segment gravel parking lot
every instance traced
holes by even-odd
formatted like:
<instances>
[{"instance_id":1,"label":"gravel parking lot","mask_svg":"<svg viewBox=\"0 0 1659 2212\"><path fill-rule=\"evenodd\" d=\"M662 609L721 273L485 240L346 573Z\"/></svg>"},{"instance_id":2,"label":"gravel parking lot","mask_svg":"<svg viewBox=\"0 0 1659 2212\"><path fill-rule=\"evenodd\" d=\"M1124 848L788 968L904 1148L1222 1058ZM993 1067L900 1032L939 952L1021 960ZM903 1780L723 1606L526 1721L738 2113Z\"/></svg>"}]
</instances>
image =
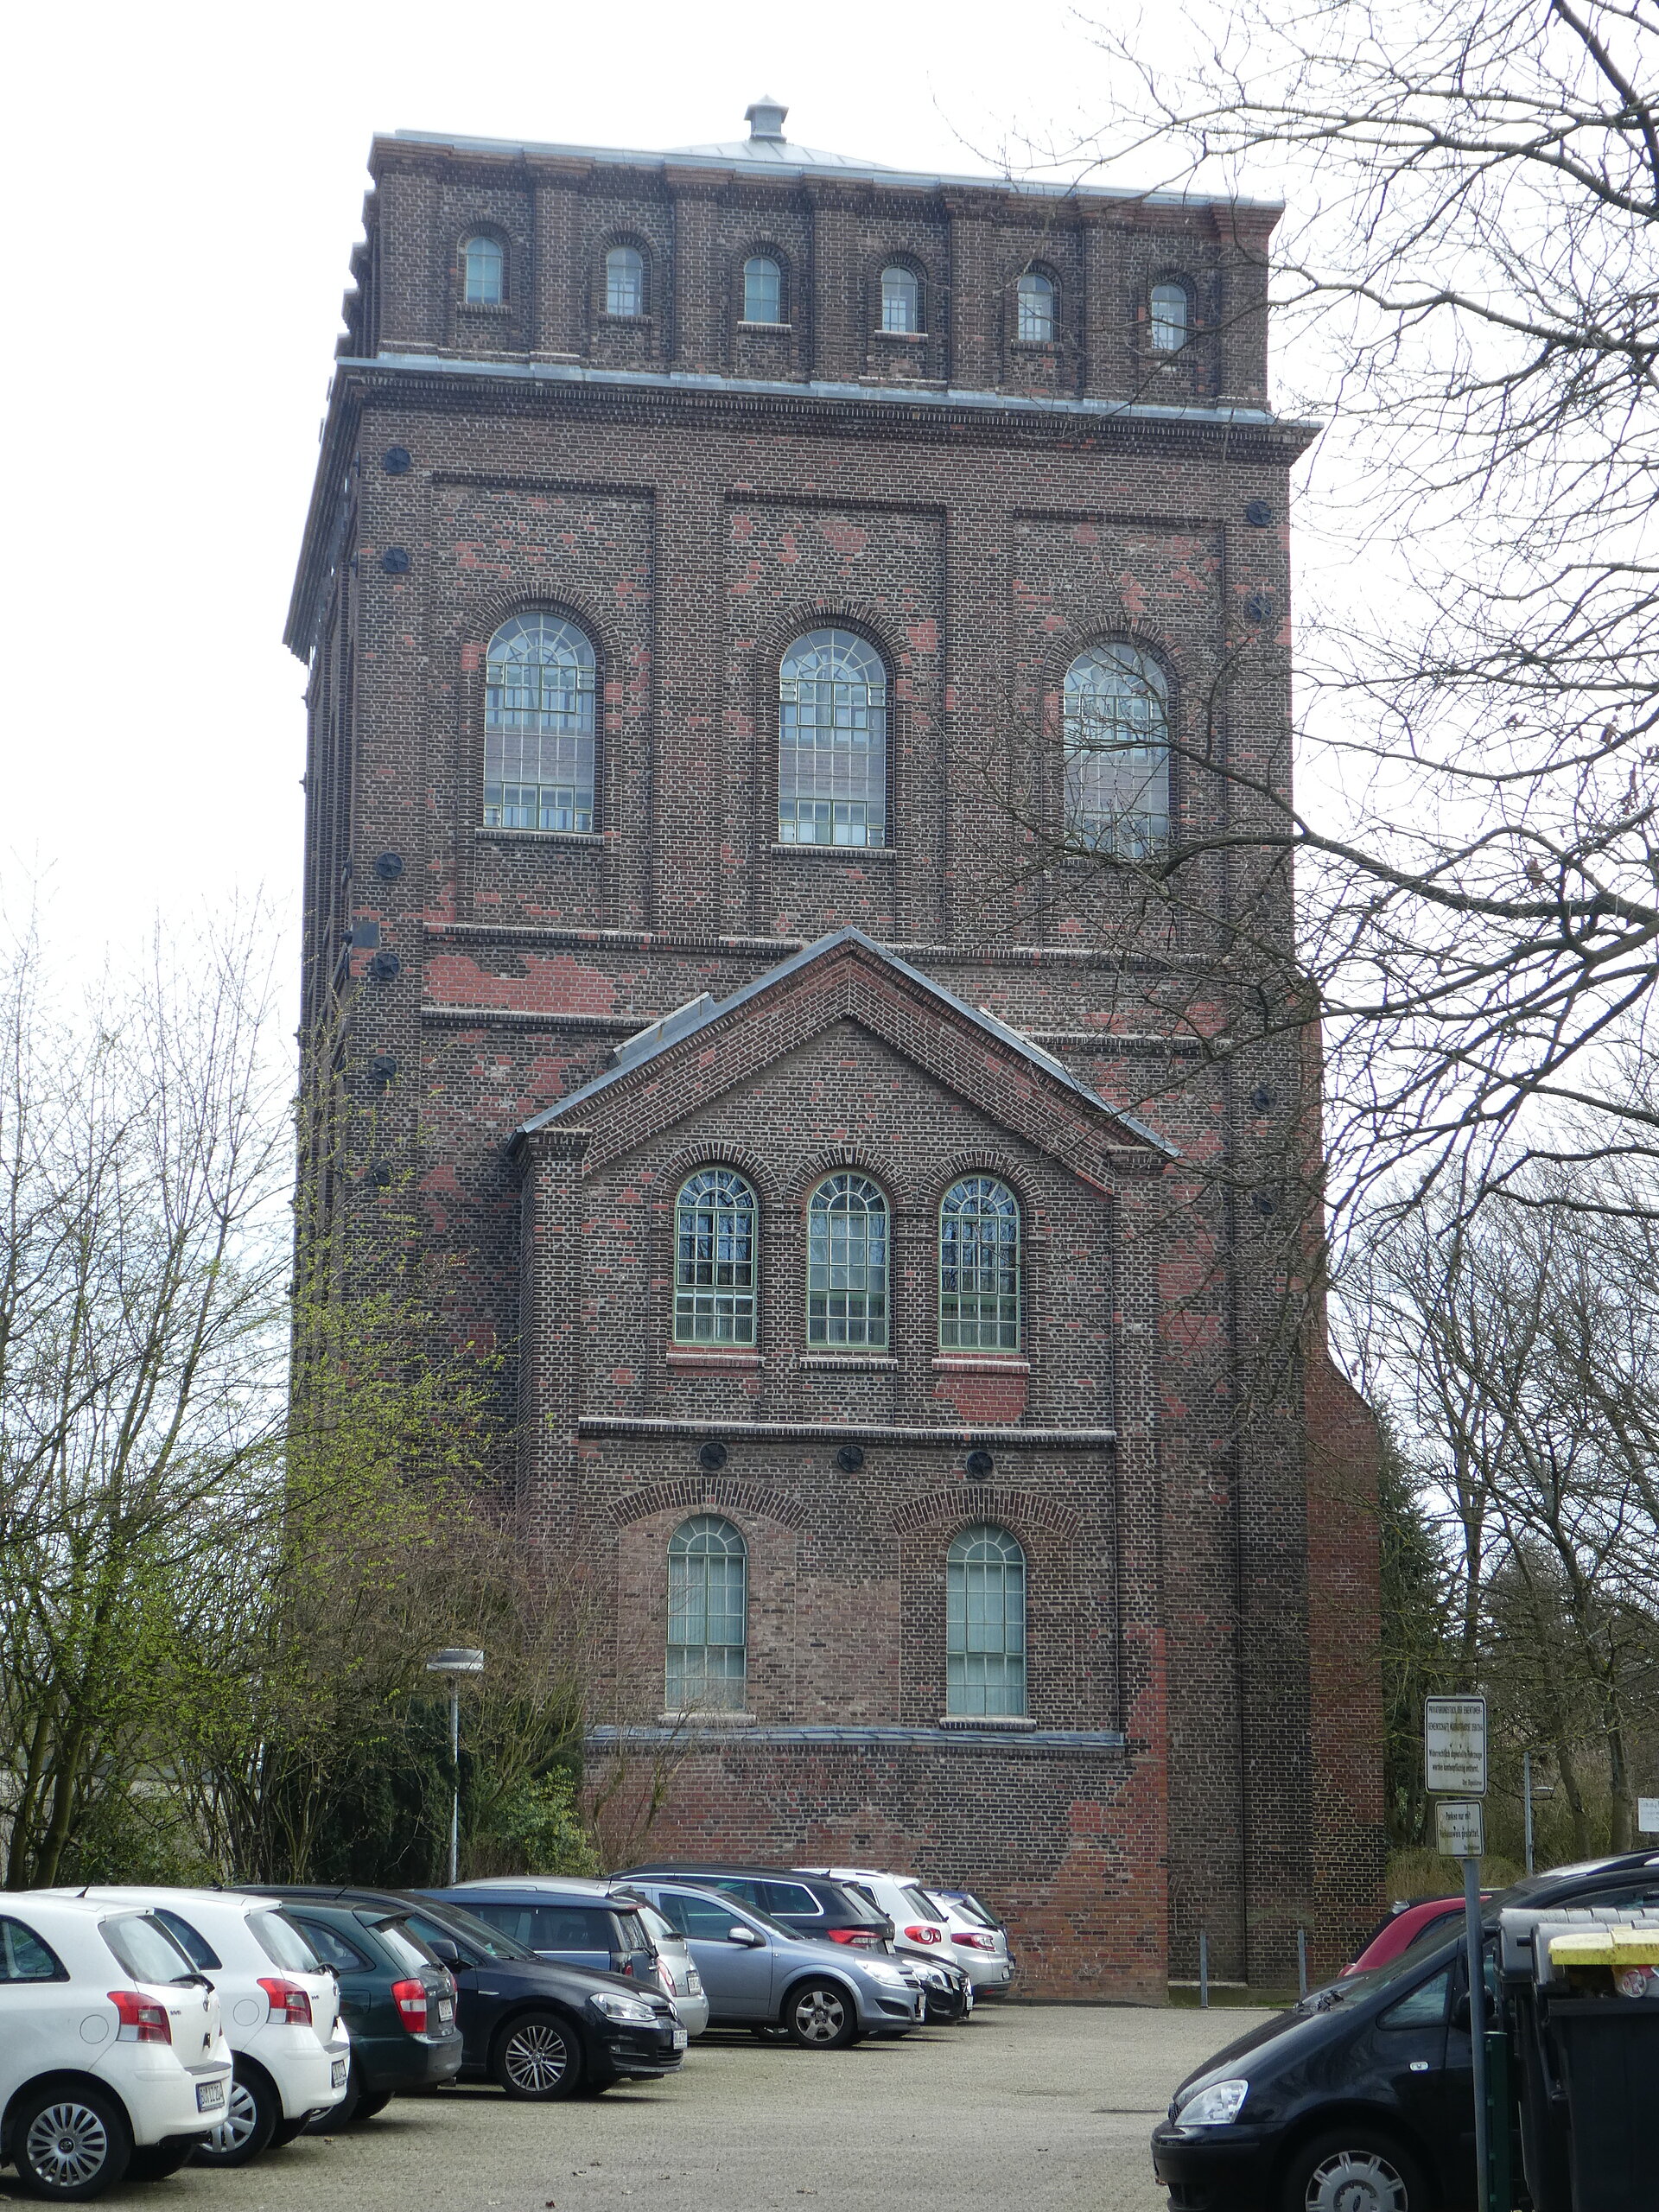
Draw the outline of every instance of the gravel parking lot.
<instances>
[{"instance_id":1,"label":"gravel parking lot","mask_svg":"<svg viewBox=\"0 0 1659 2212\"><path fill-rule=\"evenodd\" d=\"M921 2031L901 2044L872 2042L842 2054L815 2054L715 2033L698 2039L681 2075L670 2082L552 2107L507 2103L494 2089L463 2088L423 2100L397 2100L373 2122L332 2139L304 2139L240 2172L186 2172L164 2183L114 2192L105 2204L201 2212L416 2212L438 2204L482 2212L596 2212L650 2205L654 2212L800 2212L804 2200L899 2212L933 2203L1035 2212L1086 2206L1093 2212L1154 2212L1168 2200L1152 2182L1146 2139L1175 2082L1211 2050L1262 2016L1254 2012L1020 2006L984 2006L967 2028Z\"/></svg>"}]
</instances>

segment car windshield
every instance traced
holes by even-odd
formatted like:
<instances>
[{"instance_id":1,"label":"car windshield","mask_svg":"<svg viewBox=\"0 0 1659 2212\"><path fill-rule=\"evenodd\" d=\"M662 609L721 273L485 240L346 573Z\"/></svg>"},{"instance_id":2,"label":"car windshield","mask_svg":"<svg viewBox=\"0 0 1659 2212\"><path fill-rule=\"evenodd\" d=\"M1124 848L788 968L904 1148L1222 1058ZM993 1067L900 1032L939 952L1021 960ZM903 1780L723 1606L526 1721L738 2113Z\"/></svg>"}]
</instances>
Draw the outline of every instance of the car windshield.
<instances>
[{"instance_id":1,"label":"car windshield","mask_svg":"<svg viewBox=\"0 0 1659 2212\"><path fill-rule=\"evenodd\" d=\"M628 1900L632 1910L638 1914L653 1943L659 1948L665 1942L677 1947L682 1946L684 1940L665 1918L649 1904Z\"/></svg>"},{"instance_id":2,"label":"car windshield","mask_svg":"<svg viewBox=\"0 0 1659 2212\"><path fill-rule=\"evenodd\" d=\"M320 1961L300 1929L280 1911L251 1913L247 1920L250 1931L274 1964L293 1972L316 1973L321 1970Z\"/></svg>"},{"instance_id":3,"label":"car windshield","mask_svg":"<svg viewBox=\"0 0 1659 2212\"><path fill-rule=\"evenodd\" d=\"M130 1975L141 1983L168 1984L194 1979L197 1970L176 1941L155 1916L144 1913L103 1922L102 1931L106 1945Z\"/></svg>"},{"instance_id":4,"label":"car windshield","mask_svg":"<svg viewBox=\"0 0 1659 2212\"><path fill-rule=\"evenodd\" d=\"M405 1971L416 1971L436 1963L435 1957L425 1948L400 1920L388 1919L372 1923L395 1965Z\"/></svg>"},{"instance_id":5,"label":"car windshield","mask_svg":"<svg viewBox=\"0 0 1659 2212\"><path fill-rule=\"evenodd\" d=\"M902 1885L900 1893L909 1909L916 1913L918 1916L937 1924L944 1924L944 1915L919 1888Z\"/></svg>"}]
</instances>

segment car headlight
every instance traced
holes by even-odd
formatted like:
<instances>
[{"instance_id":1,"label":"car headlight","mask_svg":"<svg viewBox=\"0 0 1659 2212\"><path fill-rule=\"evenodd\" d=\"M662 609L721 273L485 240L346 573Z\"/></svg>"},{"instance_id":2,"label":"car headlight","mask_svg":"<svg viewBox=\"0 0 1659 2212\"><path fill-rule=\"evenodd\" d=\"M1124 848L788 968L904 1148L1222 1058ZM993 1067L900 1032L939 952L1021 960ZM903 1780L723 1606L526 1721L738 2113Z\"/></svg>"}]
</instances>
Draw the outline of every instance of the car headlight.
<instances>
[{"instance_id":1,"label":"car headlight","mask_svg":"<svg viewBox=\"0 0 1659 2212\"><path fill-rule=\"evenodd\" d=\"M1248 2094L1249 2083L1241 2079L1230 2079L1204 2086L1178 2108L1177 2118L1179 2126L1207 2126L1230 2124L1236 2119Z\"/></svg>"},{"instance_id":2,"label":"car headlight","mask_svg":"<svg viewBox=\"0 0 1659 2212\"><path fill-rule=\"evenodd\" d=\"M908 1977L897 1967L878 1961L861 1960L859 1963L867 1975L876 1981L887 1986L908 1986Z\"/></svg>"},{"instance_id":3,"label":"car headlight","mask_svg":"<svg viewBox=\"0 0 1659 2212\"><path fill-rule=\"evenodd\" d=\"M659 2015L649 2004L640 1999L620 1993L601 1993L594 1994L589 2000L595 2010L608 2019L622 2024L650 2026L658 2024Z\"/></svg>"}]
</instances>

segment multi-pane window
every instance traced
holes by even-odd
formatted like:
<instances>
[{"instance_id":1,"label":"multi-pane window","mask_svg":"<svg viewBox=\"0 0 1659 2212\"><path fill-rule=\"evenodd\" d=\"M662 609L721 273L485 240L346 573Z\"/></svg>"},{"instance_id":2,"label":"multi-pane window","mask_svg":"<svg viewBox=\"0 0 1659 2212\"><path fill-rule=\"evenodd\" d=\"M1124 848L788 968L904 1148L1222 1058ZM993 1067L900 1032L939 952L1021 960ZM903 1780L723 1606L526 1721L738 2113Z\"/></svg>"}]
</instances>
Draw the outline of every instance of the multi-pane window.
<instances>
[{"instance_id":1,"label":"multi-pane window","mask_svg":"<svg viewBox=\"0 0 1659 2212\"><path fill-rule=\"evenodd\" d=\"M964 1529L951 1543L947 1556L947 1711L949 1714L1023 1716L1026 1709L1025 1554L1008 1532L989 1525Z\"/></svg>"},{"instance_id":2,"label":"multi-pane window","mask_svg":"<svg viewBox=\"0 0 1659 2212\"><path fill-rule=\"evenodd\" d=\"M590 641L573 623L539 611L510 618L493 637L486 652L484 826L589 832L594 829L595 658Z\"/></svg>"},{"instance_id":3,"label":"multi-pane window","mask_svg":"<svg viewBox=\"0 0 1659 2212\"><path fill-rule=\"evenodd\" d=\"M747 1554L743 1536L730 1522L715 1515L699 1515L681 1524L669 1544L669 1619L666 1660L666 1707L673 1713L692 1709L741 1710L744 1704L746 1670Z\"/></svg>"},{"instance_id":4,"label":"multi-pane window","mask_svg":"<svg viewBox=\"0 0 1659 2212\"><path fill-rule=\"evenodd\" d=\"M942 1348L1016 1352L1020 1347L1020 1227L1018 1201L1006 1184L989 1176L973 1176L957 1181L946 1194L941 1206L940 1240L939 1342Z\"/></svg>"},{"instance_id":5,"label":"multi-pane window","mask_svg":"<svg viewBox=\"0 0 1659 2212\"><path fill-rule=\"evenodd\" d=\"M918 278L912 270L901 264L890 264L882 270L880 278L880 328L885 332L905 334L918 333L922 329L921 289Z\"/></svg>"},{"instance_id":6,"label":"multi-pane window","mask_svg":"<svg viewBox=\"0 0 1659 2212\"><path fill-rule=\"evenodd\" d=\"M808 1341L813 1344L884 1349L887 1343L888 1210L884 1194L870 1179L849 1172L831 1176L812 1192L807 1213Z\"/></svg>"},{"instance_id":7,"label":"multi-pane window","mask_svg":"<svg viewBox=\"0 0 1659 2212\"><path fill-rule=\"evenodd\" d=\"M1073 661L1064 680L1064 736L1067 835L1086 847L1128 857L1143 856L1167 838L1170 827L1167 680L1156 662L1126 642L1106 642L1090 648Z\"/></svg>"},{"instance_id":8,"label":"multi-pane window","mask_svg":"<svg viewBox=\"0 0 1659 2212\"><path fill-rule=\"evenodd\" d=\"M505 297L505 254L499 241L487 235L476 234L465 240L462 249L464 302L468 305L499 304Z\"/></svg>"},{"instance_id":9,"label":"multi-pane window","mask_svg":"<svg viewBox=\"0 0 1659 2212\"><path fill-rule=\"evenodd\" d=\"M823 628L799 637L788 649L781 661L779 690L779 834L780 842L844 846L881 846L887 842L887 669L874 648L852 632Z\"/></svg>"},{"instance_id":10,"label":"multi-pane window","mask_svg":"<svg viewBox=\"0 0 1659 2212\"><path fill-rule=\"evenodd\" d=\"M624 245L610 248L606 256L606 312L615 316L640 316L645 312L645 275L643 257L636 248Z\"/></svg>"},{"instance_id":11,"label":"multi-pane window","mask_svg":"<svg viewBox=\"0 0 1659 2212\"><path fill-rule=\"evenodd\" d=\"M1051 342L1055 334L1055 286L1050 276L1039 271L1027 271L1019 278L1017 289L1017 336L1022 341Z\"/></svg>"},{"instance_id":12,"label":"multi-pane window","mask_svg":"<svg viewBox=\"0 0 1659 2212\"><path fill-rule=\"evenodd\" d=\"M744 1178L728 1169L710 1168L692 1176L679 1191L676 1211L676 1282L673 1336L680 1343L750 1345L755 1342L756 1205L753 1191Z\"/></svg>"},{"instance_id":13,"label":"multi-pane window","mask_svg":"<svg viewBox=\"0 0 1659 2212\"><path fill-rule=\"evenodd\" d=\"M1179 352L1185 344L1189 334L1190 303L1186 286L1173 281L1154 285L1150 294L1150 340L1153 349L1160 352Z\"/></svg>"},{"instance_id":14,"label":"multi-pane window","mask_svg":"<svg viewBox=\"0 0 1659 2212\"><path fill-rule=\"evenodd\" d=\"M778 324L783 321L782 275L779 262L767 257L753 257L745 262L743 272L743 320L747 323Z\"/></svg>"}]
</instances>

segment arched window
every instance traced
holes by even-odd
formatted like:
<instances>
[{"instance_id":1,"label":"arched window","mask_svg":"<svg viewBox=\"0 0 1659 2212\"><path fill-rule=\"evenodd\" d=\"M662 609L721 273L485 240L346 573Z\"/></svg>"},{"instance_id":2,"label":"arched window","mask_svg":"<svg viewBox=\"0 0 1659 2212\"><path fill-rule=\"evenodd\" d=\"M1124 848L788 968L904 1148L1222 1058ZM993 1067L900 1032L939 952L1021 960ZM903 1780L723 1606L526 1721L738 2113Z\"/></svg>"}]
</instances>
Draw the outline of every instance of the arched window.
<instances>
[{"instance_id":1,"label":"arched window","mask_svg":"<svg viewBox=\"0 0 1659 2212\"><path fill-rule=\"evenodd\" d=\"M1167 837L1170 823L1167 680L1155 661L1127 643L1109 642L1091 647L1074 659L1065 678L1064 724L1066 824L1069 836L1090 849L1141 857Z\"/></svg>"},{"instance_id":2,"label":"arched window","mask_svg":"<svg viewBox=\"0 0 1659 2212\"><path fill-rule=\"evenodd\" d=\"M886 845L887 671L876 650L855 634L837 629L819 629L796 639L782 658L779 684L779 842L845 847Z\"/></svg>"},{"instance_id":3,"label":"arched window","mask_svg":"<svg viewBox=\"0 0 1659 2212\"><path fill-rule=\"evenodd\" d=\"M1055 335L1056 288L1052 279L1041 271L1027 271L1019 278L1017 289L1017 336L1022 341L1051 342Z\"/></svg>"},{"instance_id":4,"label":"arched window","mask_svg":"<svg viewBox=\"0 0 1659 2212\"><path fill-rule=\"evenodd\" d=\"M640 316L645 313L645 274L643 257L635 247L622 245L611 248L606 255L606 312L614 316Z\"/></svg>"},{"instance_id":5,"label":"arched window","mask_svg":"<svg viewBox=\"0 0 1659 2212\"><path fill-rule=\"evenodd\" d=\"M885 333L913 334L922 331L921 284L915 272L903 264L891 264L882 269L880 279L880 327Z\"/></svg>"},{"instance_id":6,"label":"arched window","mask_svg":"<svg viewBox=\"0 0 1659 2212\"><path fill-rule=\"evenodd\" d=\"M1025 1556L1018 1542L1002 1529L983 1525L964 1530L951 1542L947 1556L947 1713L950 1714L1022 1716L1026 1713Z\"/></svg>"},{"instance_id":7,"label":"arched window","mask_svg":"<svg viewBox=\"0 0 1659 2212\"><path fill-rule=\"evenodd\" d=\"M753 257L745 262L743 272L743 319L745 322L776 325L783 321L782 274L779 262L768 257Z\"/></svg>"},{"instance_id":8,"label":"arched window","mask_svg":"<svg viewBox=\"0 0 1659 2212\"><path fill-rule=\"evenodd\" d=\"M696 1708L730 1711L743 1709L746 1677L747 1550L741 1533L724 1518L705 1513L686 1521L676 1532L669 1544L669 1618L666 1662L666 1706L673 1713Z\"/></svg>"},{"instance_id":9,"label":"arched window","mask_svg":"<svg viewBox=\"0 0 1659 2212\"><path fill-rule=\"evenodd\" d=\"M828 1179L813 1192L808 1206L808 1342L814 1344L885 1349L888 1340L887 1300L888 1211L884 1194L872 1180L855 1173L840 1173Z\"/></svg>"},{"instance_id":10,"label":"arched window","mask_svg":"<svg viewBox=\"0 0 1659 2212\"><path fill-rule=\"evenodd\" d=\"M957 1181L945 1195L941 1205L939 1262L939 1341L941 1348L1017 1351L1020 1349L1020 1225L1019 1203L1007 1185L989 1176L973 1176Z\"/></svg>"},{"instance_id":11,"label":"arched window","mask_svg":"<svg viewBox=\"0 0 1659 2212\"><path fill-rule=\"evenodd\" d=\"M499 241L487 235L475 234L466 238L462 245L463 299L467 305L499 304L505 297L505 251Z\"/></svg>"},{"instance_id":12,"label":"arched window","mask_svg":"<svg viewBox=\"0 0 1659 2212\"><path fill-rule=\"evenodd\" d=\"M1185 285L1170 280L1154 286L1150 296L1150 340L1153 350L1167 353L1179 352L1188 340L1190 320L1190 299Z\"/></svg>"},{"instance_id":13,"label":"arched window","mask_svg":"<svg viewBox=\"0 0 1659 2212\"><path fill-rule=\"evenodd\" d=\"M594 827L595 657L590 641L574 624L552 614L537 612L512 617L498 630L486 650L484 826L591 832Z\"/></svg>"},{"instance_id":14,"label":"arched window","mask_svg":"<svg viewBox=\"0 0 1659 2212\"><path fill-rule=\"evenodd\" d=\"M693 1175L681 1188L677 1200L674 1338L680 1343L751 1345L755 1342L756 1233L757 1208L753 1189L741 1176L726 1168L709 1168Z\"/></svg>"}]
</instances>

